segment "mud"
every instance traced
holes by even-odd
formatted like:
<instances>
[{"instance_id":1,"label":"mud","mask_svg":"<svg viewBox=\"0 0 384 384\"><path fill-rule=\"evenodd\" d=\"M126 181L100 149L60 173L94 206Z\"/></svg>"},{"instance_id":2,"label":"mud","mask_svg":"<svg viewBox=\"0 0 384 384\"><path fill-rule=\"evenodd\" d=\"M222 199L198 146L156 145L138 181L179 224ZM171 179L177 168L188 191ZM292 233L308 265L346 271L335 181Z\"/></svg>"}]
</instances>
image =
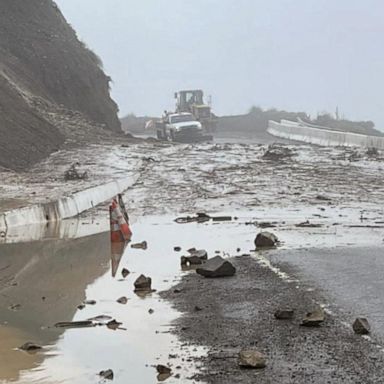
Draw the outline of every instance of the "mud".
<instances>
[{"instance_id":1,"label":"mud","mask_svg":"<svg viewBox=\"0 0 384 384\"><path fill-rule=\"evenodd\" d=\"M380 383L382 360L380 327L384 316L379 306L375 308L371 288L380 291L380 284L372 287L364 283L378 274L368 274L361 281L356 268L353 275L342 267L350 261L344 251L382 246L382 227L384 212L381 207L384 191L381 181L382 161L380 156L373 158L363 151L288 145L290 156L265 159L268 145L238 144L177 145L151 142L139 142L122 147L112 143L57 153L29 174L4 173L3 206L16 205L15 196L20 198L20 204L30 204L83 188L88 183L96 183L134 171L134 162L140 162L140 179L124 195L134 234L133 243L147 241L148 249L111 250L105 232L108 227L108 210L106 204L96 207L75 221L66 221L54 228L28 228L1 239L0 298L1 315L0 328L5 341L2 351L1 381L59 383L76 382L89 384L98 380L97 372L113 368L115 382L137 381L153 383L157 373L153 366L159 364L170 365L174 374L166 382L194 382L231 383L235 382L286 383ZM208 280L180 267L180 259L190 247L207 250L210 256L231 257L238 273L232 278ZM236 355L241 347L255 347L265 354L268 360L266 370L246 371L238 369ZM82 321L102 315L123 324L115 331L103 326L84 329L61 329L50 326L62 321ZM65 183L61 180L62 171L75 157L91 169L91 179L85 182ZM253 253L255 234L263 228L276 233L280 241L279 249ZM299 327L302 316L319 303L329 311L324 326L314 329ZM376 312L370 339L354 335L349 325L352 318L358 315L370 318ZM139 298L133 291L133 282L141 274L152 277L153 293ZM203 211L212 216L230 216L233 220L175 223L177 216L192 216ZM280 322L272 315L280 306L296 308L294 321ZM15 349L27 341L33 341L43 346L43 350L31 356ZM338 286L326 283L329 279L346 281L351 275L357 280L348 294ZM322 249L328 255L327 268L320 269ZM367 264L364 268L380 270L380 264ZM121 272L124 267L131 272L124 279ZM357 300L366 300L369 305L359 307ZM116 301L121 297L128 298L125 305ZM80 305L95 299L96 305ZM362 291L357 295L354 289L359 286Z\"/></svg>"},{"instance_id":2,"label":"mud","mask_svg":"<svg viewBox=\"0 0 384 384\"><path fill-rule=\"evenodd\" d=\"M238 270L234 277L226 279L204 279L194 274L184 277L182 282L175 287L182 292L176 295L172 289L161 296L172 301L177 309L185 314L175 323L174 331L183 342L208 346L210 352L203 359L204 371L196 377L210 383L322 383L379 383L383 375L383 366L384 356L373 343L353 334L352 329L345 327L335 315L327 315L325 323L320 328L306 328L299 325L303 316L319 304L325 302L320 292L307 292L304 286L297 287L297 283L284 281L268 268L259 265L252 256L240 256L231 260ZM238 351L244 348L255 348L267 357L267 367L263 370L248 370L239 368L237 362ZM276 309L287 308L295 308L295 316L293 320L276 320L273 315ZM197 312L192 309L196 305L203 309Z\"/></svg>"}]
</instances>

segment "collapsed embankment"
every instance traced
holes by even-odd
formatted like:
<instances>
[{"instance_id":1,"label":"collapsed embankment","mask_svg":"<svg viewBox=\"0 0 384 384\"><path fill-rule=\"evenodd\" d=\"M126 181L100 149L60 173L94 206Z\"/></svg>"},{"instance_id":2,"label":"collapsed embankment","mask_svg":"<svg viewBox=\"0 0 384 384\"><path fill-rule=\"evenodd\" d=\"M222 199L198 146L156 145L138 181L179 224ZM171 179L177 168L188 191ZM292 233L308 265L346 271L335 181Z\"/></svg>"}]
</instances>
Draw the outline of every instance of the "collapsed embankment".
<instances>
[{"instance_id":1,"label":"collapsed embankment","mask_svg":"<svg viewBox=\"0 0 384 384\"><path fill-rule=\"evenodd\" d=\"M78 138L86 129L89 140L94 132L109 131L120 132L120 123L117 116L117 106L109 96L109 86L110 78L102 71L100 59L83 44L78 39L74 31L66 21L55 3L50 0L2 0L0 6L0 166L12 169L19 170L27 167L56 150L70 137Z\"/></svg>"}]
</instances>

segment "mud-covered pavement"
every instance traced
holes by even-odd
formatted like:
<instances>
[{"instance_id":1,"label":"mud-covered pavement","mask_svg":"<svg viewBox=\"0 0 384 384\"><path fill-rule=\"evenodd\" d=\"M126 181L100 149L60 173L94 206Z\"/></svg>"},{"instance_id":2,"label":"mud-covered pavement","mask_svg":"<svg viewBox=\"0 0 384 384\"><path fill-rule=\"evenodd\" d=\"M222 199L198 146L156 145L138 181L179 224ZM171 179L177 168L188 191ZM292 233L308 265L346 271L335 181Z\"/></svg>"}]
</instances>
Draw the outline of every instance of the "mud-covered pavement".
<instances>
[{"instance_id":1,"label":"mud-covered pavement","mask_svg":"<svg viewBox=\"0 0 384 384\"><path fill-rule=\"evenodd\" d=\"M383 240L384 212L381 206L384 190L381 179L383 161L380 154L341 148L333 149L293 145L274 148L253 144L222 144L176 145L151 142L139 142L125 147L115 145L93 146L83 152L79 161L90 169L93 183L135 171L133 164L140 163L138 182L124 194L134 230L134 242L148 240L148 250L126 248L118 264L104 231L108 229L108 211L106 206L97 207L77 220L62 225L84 229L70 238L56 235L37 242L28 242L26 234L0 246L0 281L1 331L4 339L0 381L59 383L75 382L84 383L98 382L97 372L111 367L115 373L114 382L156 382L156 372L152 364L171 364L173 375L167 382L192 382L198 380L215 383L251 382L270 383L378 383L383 375L381 344L384 311L378 308L381 284L372 284L370 277L378 279L382 262L358 263L368 248L379 258ZM69 160L63 153L58 153L29 175L8 175L2 190L3 202L13 187L26 192L17 196L32 203L41 198L41 191L46 191L48 198L55 198L63 188L62 180L55 184ZM192 271L181 271L179 258L191 247L207 249L210 257L216 254L231 258L238 269L234 278L212 280L201 279ZM88 329L57 330L51 326L58 321L82 320L99 315L105 315L122 322L122 330L113 331L104 326ZM238 368L235 357L240 347L256 347L267 356L267 368L262 371L243 371ZM319 303L329 310L324 325L316 329L305 329L299 325L302 315ZM263 228L273 231L282 241L278 249L253 253L255 235ZM173 219L203 211L215 215L232 215L230 222L176 224ZM156 293L141 299L133 293L133 281L141 273L151 275ZM372 319L372 334L370 339L354 335L349 325L358 314ZM278 322L273 318L273 311L284 304L297 308L294 321ZM43 344L43 350L32 356L15 349L27 340ZM77 309L84 299L96 300L96 304ZM120 276L123 266L132 272L125 280ZM115 302L121 295L129 298L126 306ZM79 158L79 152L73 152L70 159ZM174 252L174 246L182 246L182 252ZM356 281L348 285L348 275ZM73 188L81 188L80 184L72 183Z\"/></svg>"}]
</instances>

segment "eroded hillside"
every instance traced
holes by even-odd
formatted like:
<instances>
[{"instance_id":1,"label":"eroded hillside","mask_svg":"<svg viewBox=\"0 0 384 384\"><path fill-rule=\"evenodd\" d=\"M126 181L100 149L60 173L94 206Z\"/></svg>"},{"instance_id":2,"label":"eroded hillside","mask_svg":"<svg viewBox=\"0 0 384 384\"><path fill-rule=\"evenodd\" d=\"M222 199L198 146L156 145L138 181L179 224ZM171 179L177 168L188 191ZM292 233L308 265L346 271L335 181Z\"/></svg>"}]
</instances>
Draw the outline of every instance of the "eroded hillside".
<instances>
[{"instance_id":1,"label":"eroded hillside","mask_svg":"<svg viewBox=\"0 0 384 384\"><path fill-rule=\"evenodd\" d=\"M120 123L117 116L117 106L110 97L109 90L110 78L103 72L100 59L78 39L75 32L66 21L55 3L50 0L1 0L0 6L0 166L12 169L21 169L41 159L61 146L66 139L76 141L78 135L85 139L94 132L100 135L103 130L107 132L120 132Z\"/></svg>"}]
</instances>

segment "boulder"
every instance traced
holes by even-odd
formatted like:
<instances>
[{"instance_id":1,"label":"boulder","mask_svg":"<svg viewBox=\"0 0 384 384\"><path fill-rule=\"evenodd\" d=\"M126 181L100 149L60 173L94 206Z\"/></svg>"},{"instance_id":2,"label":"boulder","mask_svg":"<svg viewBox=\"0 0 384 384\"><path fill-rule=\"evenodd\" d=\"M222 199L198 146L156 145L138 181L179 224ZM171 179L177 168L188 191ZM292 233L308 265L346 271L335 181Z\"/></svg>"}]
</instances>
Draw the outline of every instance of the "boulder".
<instances>
[{"instance_id":1,"label":"boulder","mask_svg":"<svg viewBox=\"0 0 384 384\"><path fill-rule=\"evenodd\" d=\"M135 291L135 292L142 291L151 291L151 278L143 275L140 275L136 280L134 283Z\"/></svg>"},{"instance_id":2,"label":"boulder","mask_svg":"<svg viewBox=\"0 0 384 384\"><path fill-rule=\"evenodd\" d=\"M312 312L307 313L303 320L302 321L301 325L303 326L312 327L316 327L320 325L324 320L325 318L325 314L323 309L319 307L320 308L318 308Z\"/></svg>"},{"instance_id":3,"label":"boulder","mask_svg":"<svg viewBox=\"0 0 384 384\"><path fill-rule=\"evenodd\" d=\"M274 314L274 317L279 320L288 320L292 319L294 314L294 310L292 309L278 309L280 310L276 310Z\"/></svg>"},{"instance_id":4,"label":"boulder","mask_svg":"<svg viewBox=\"0 0 384 384\"><path fill-rule=\"evenodd\" d=\"M355 333L361 335L369 334L370 332L370 324L369 324L367 319L365 318L356 318L356 319L353 324L352 327Z\"/></svg>"},{"instance_id":5,"label":"boulder","mask_svg":"<svg viewBox=\"0 0 384 384\"><path fill-rule=\"evenodd\" d=\"M197 273L205 277L209 277L213 278L220 277L233 276L236 271L235 267L228 261L219 256L216 256L206 261L202 266L201 266L196 269Z\"/></svg>"},{"instance_id":6,"label":"boulder","mask_svg":"<svg viewBox=\"0 0 384 384\"><path fill-rule=\"evenodd\" d=\"M247 368L261 369L266 367L266 360L265 356L261 353L255 350L244 350L240 351L239 356L238 363L240 367Z\"/></svg>"},{"instance_id":7,"label":"boulder","mask_svg":"<svg viewBox=\"0 0 384 384\"><path fill-rule=\"evenodd\" d=\"M278 242L278 238L272 233L265 231L258 233L255 239L255 245L257 248L264 247L271 247L275 246Z\"/></svg>"}]
</instances>

